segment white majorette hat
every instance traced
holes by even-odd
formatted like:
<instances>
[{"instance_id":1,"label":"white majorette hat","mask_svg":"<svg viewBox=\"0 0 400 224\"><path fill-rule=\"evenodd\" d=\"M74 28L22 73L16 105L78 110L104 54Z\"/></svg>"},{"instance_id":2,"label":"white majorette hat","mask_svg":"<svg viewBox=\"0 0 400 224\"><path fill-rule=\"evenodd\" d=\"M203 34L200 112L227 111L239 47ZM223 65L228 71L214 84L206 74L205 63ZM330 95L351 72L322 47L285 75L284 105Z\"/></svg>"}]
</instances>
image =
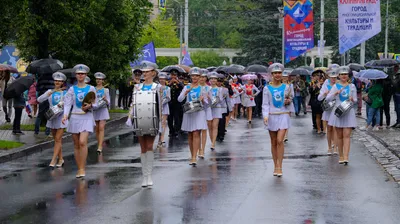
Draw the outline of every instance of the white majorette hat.
<instances>
[{"instance_id":1,"label":"white majorette hat","mask_svg":"<svg viewBox=\"0 0 400 224\"><path fill-rule=\"evenodd\" d=\"M194 67L190 69L189 74L190 75L201 75L202 74L201 69L197 67Z\"/></svg>"},{"instance_id":2,"label":"white majorette hat","mask_svg":"<svg viewBox=\"0 0 400 224\"><path fill-rule=\"evenodd\" d=\"M216 72L210 72L208 75L209 79L213 78L218 79L219 78L219 74Z\"/></svg>"},{"instance_id":3,"label":"white majorette hat","mask_svg":"<svg viewBox=\"0 0 400 224\"><path fill-rule=\"evenodd\" d=\"M83 64L77 64L79 65L75 65L73 68L73 70L75 74L78 73L86 73L86 74L90 72L90 68L87 66Z\"/></svg>"},{"instance_id":4,"label":"white majorette hat","mask_svg":"<svg viewBox=\"0 0 400 224\"><path fill-rule=\"evenodd\" d=\"M166 72L160 72L158 76L159 79L167 79L168 75Z\"/></svg>"},{"instance_id":5,"label":"white majorette hat","mask_svg":"<svg viewBox=\"0 0 400 224\"><path fill-rule=\"evenodd\" d=\"M235 75L231 78L233 79L237 79L239 78Z\"/></svg>"},{"instance_id":6,"label":"white majorette hat","mask_svg":"<svg viewBox=\"0 0 400 224\"><path fill-rule=\"evenodd\" d=\"M64 74L60 72L54 72L52 76L53 80L58 81L63 81L65 82L67 78L66 78L65 74Z\"/></svg>"},{"instance_id":7,"label":"white majorette hat","mask_svg":"<svg viewBox=\"0 0 400 224\"><path fill-rule=\"evenodd\" d=\"M142 61L140 67L142 68L140 69L142 72L156 70L158 68L157 64L149 61Z\"/></svg>"},{"instance_id":8,"label":"white majorette hat","mask_svg":"<svg viewBox=\"0 0 400 224\"><path fill-rule=\"evenodd\" d=\"M94 75L95 78L98 79L105 79L106 77L106 75L100 72L96 72Z\"/></svg>"},{"instance_id":9,"label":"white majorette hat","mask_svg":"<svg viewBox=\"0 0 400 224\"><path fill-rule=\"evenodd\" d=\"M275 63L273 64L269 67L270 73L277 72L283 72L284 70L284 66L281 64L279 63Z\"/></svg>"},{"instance_id":10,"label":"white majorette hat","mask_svg":"<svg viewBox=\"0 0 400 224\"><path fill-rule=\"evenodd\" d=\"M330 70L327 72L329 77L330 77L334 78L338 76L337 69L332 69L334 70Z\"/></svg>"},{"instance_id":11,"label":"white majorette hat","mask_svg":"<svg viewBox=\"0 0 400 224\"><path fill-rule=\"evenodd\" d=\"M349 67L347 66L341 66L337 69L337 73L340 75L341 74L350 74L351 71Z\"/></svg>"},{"instance_id":12,"label":"white majorette hat","mask_svg":"<svg viewBox=\"0 0 400 224\"><path fill-rule=\"evenodd\" d=\"M285 77L289 77L289 76L293 70L289 69L286 69L282 72L282 76Z\"/></svg>"},{"instance_id":13,"label":"white majorette hat","mask_svg":"<svg viewBox=\"0 0 400 224\"><path fill-rule=\"evenodd\" d=\"M91 79L87 76L85 78L85 82L86 84L90 83Z\"/></svg>"},{"instance_id":14,"label":"white majorette hat","mask_svg":"<svg viewBox=\"0 0 400 224\"><path fill-rule=\"evenodd\" d=\"M204 77L208 77L208 75L209 71L206 69L201 69L201 76Z\"/></svg>"}]
</instances>

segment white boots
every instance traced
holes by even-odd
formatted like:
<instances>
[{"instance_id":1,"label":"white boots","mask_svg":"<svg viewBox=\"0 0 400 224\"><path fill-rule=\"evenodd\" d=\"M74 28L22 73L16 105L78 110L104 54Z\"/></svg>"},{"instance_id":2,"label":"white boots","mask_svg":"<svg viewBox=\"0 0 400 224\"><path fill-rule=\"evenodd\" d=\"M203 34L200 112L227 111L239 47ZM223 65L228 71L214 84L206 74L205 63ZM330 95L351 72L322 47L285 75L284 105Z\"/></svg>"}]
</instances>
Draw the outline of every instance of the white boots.
<instances>
[{"instance_id":1,"label":"white boots","mask_svg":"<svg viewBox=\"0 0 400 224\"><path fill-rule=\"evenodd\" d=\"M152 151L147 151L146 153L142 153L141 155L142 173L143 176L142 187L146 187L154 185L153 184L152 177L151 179L152 174L154 158L154 152Z\"/></svg>"}]
</instances>

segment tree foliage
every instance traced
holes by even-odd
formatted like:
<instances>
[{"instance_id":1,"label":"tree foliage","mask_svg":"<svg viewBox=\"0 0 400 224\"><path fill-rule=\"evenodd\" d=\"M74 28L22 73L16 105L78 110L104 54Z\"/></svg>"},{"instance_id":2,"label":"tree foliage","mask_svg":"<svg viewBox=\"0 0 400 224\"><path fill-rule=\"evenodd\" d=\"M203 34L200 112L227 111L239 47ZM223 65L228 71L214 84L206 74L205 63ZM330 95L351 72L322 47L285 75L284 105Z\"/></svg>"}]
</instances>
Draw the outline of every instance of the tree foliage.
<instances>
[{"instance_id":1,"label":"tree foliage","mask_svg":"<svg viewBox=\"0 0 400 224\"><path fill-rule=\"evenodd\" d=\"M152 41L154 42L156 48L178 48L180 44L179 38L177 36L177 26L175 22L174 22L172 18L165 18L163 14L156 17L156 19L152 20L149 24L144 27L143 33L140 39L140 45L144 45Z\"/></svg>"},{"instance_id":2,"label":"tree foliage","mask_svg":"<svg viewBox=\"0 0 400 224\"><path fill-rule=\"evenodd\" d=\"M205 68L213 66L217 66L222 65L223 61L228 61L228 58L226 57L221 56L218 52L214 51L196 51L198 52L194 52L190 55L193 62L194 66L198 67Z\"/></svg>"}]
</instances>

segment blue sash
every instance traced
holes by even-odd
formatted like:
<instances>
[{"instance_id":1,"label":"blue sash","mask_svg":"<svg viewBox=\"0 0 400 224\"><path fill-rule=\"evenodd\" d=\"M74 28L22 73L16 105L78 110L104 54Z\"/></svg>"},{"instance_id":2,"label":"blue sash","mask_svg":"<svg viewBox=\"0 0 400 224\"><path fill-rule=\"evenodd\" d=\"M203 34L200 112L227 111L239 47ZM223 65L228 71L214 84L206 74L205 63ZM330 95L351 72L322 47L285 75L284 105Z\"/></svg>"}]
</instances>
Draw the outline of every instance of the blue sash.
<instances>
[{"instance_id":1,"label":"blue sash","mask_svg":"<svg viewBox=\"0 0 400 224\"><path fill-rule=\"evenodd\" d=\"M148 85L144 85L144 83L141 90L144 91L148 91L152 89L153 84Z\"/></svg>"},{"instance_id":2,"label":"blue sash","mask_svg":"<svg viewBox=\"0 0 400 224\"><path fill-rule=\"evenodd\" d=\"M328 91L330 91L332 88L331 81L329 80L328 79L327 86Z\"/></svg>"},{"instance_id":3,"label":"blue sash","mask_svg":"<svg viewBox=\"0 0 400 224\"><path fill-rule=\"evenodd\" d=\"M162 97L165 98L167 97L167 90L170 88L168 86L164 86L166 87L164 88Z\"/></svg>"},{"instance_id":4,"label":"blue sash","mask_svg":"<svg viewBox=\"0 0 400 224\"><path fill-rule=\"evenodd\" d=\"M103 88L98 90L97 91L97 99L99 100L103 98L105 94L105 89Z\"/></svg>"},{"instance_id":5,"label":"blue sash","mask_svg":"<svg viewBox=\"0 0 400 224\"><path fill-rule=\"evenodd\" d=\"M285 92L286 86L287 85L283 84L279 87L274 87L271 85L269 85L267 86L271 94L272 98L273 105L277 108L282 108L280 107L284 106Z\"/></svg>"},{"instance_id":6,"label":"blue sash","mask_svg":"<svg viewBox=\"0 0 400 224\"><path fill-rule=\"evenodd\" d=\"M345 89L339 94L339 98L342 102L349 99L350 95L350 85L347 85L347 86L343 88ZM338 90L341 90L343 87L343 86L338 83L337 82L336 86Z\"/></svg>"},{"instance_id":7,"label":"blue sash","mask_svg":"<svg viewBox=\"0 0 400 224\"><path fill-rule=\"evenodd\" d=\"M62 99L63 95L65 95L66 91L62 91L64 92L55 92L51 95L51 99L52 105L53 106L57 105Z\"/></svg>"},{"instance_id":8,"label":"blue sash","mask_svg":"<svg viewBox=\"0 0 400 224\"><path fill-rule=\"evenodd\" d=\"M85 85L87 86L83 88L79 88L78 86L73 86L75 98L75 102L77 107L80 108L82 108L82 103L85 96L86 96L90 89L90 85Z\"/></svg>"},{"instance_id":9,"label":"blue sash","mask_svg":"<svg viewBox=\"0 0 400 224\"><path fill-rule=\"evenodd\" d=\"M188 102L193 102L191 101L199 100L201 93L201 86L198 86L198 87L191 89L191 90L188 94ZM190 86L187 86L187 88L190 88Z\"/></svg>"},{"instance_id":10,"label":"blue sash","mask_svg":"<svg viewBox=\"0 0 400 224\"><path fill-rule=\"evenodd\" d=\"M217 97L218 95L218 88L212 88L212 97Z\"/></svg>"}]
</instances>

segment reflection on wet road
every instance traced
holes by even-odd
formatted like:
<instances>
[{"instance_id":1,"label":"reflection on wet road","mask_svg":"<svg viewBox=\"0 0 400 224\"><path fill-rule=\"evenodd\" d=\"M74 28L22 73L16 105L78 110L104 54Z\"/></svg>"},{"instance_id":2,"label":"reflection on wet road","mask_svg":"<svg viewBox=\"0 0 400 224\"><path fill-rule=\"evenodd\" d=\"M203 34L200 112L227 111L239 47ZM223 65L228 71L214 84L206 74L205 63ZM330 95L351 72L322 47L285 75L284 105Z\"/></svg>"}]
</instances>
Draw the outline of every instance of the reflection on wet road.
<instances>
[{"instance_id":1,"label":"reflection on wet road","mask_svg":"<svg viewBox=\"0 0 400 224\"><path fill-rule=\"evenodd\" d=\"M156 185L151 189L140 188L141 179L140 150L137 142L129 131L122 128L115 132L109 133L102 155L97 155L95 145L89 149L88 169L84 180L76 180L74 176L76 171L72 152L66 154L66 166L61 169L49 170L46 166L51 156L52 150L0 165L0 223L210 223L397 223L400 218L398 211L400 204L400 192L396 184L391 181L357 141L353 139L350 165L346 167L337 163L337 157L326 156L325 139L312 133L309 117L293 119L293 126L289 134L290 139L287 143L282 178L272 177L273 166L269 149L269 136L263 128L261 120L257 120L249 127L243 119L235 122L229 127L225 142L218 144L215 151L206 150L206 159L199 161L196 169L188 165L189 153L185 138L171 139L166 147L156 150L155 166L153 179ZM71 147L70 143L65 143L64 148Z\"/></svg>"}]
</instances>

